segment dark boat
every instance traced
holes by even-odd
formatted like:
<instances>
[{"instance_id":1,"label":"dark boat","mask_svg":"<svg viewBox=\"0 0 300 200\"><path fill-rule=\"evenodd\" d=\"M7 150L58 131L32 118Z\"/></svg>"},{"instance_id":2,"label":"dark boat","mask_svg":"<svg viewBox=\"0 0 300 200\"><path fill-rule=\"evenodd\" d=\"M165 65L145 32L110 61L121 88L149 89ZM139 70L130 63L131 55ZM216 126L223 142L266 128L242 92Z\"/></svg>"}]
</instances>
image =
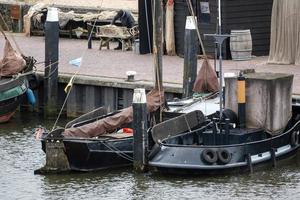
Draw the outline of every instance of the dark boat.
<instances>
[{"instance_id":1,"label":"dark boat","mask_svg":"<svg viewBox=\"0 0 300 200\"><path fill-rule=\"evenodd\" d=\"M120 113L120 111L118 111L107 114L106 109L101 107L79 117L66 124L64 129L57 129L48 133L44 132L41 138L42 146L43 151L46 153L46 165L42 168L35 171L35 173L58 173L68 171L96 171L106 169L125 167L132 165L133 157L133 136L131 127L131 123L125 124L118 128L112 133L99 135L99 136L90 138L74 137L68 137L61 135L66 129L80 127L98 121L102 119L106 119ZM180 113L164 112L163 117L167 119L180 115Z\"/></svg>"},{"instance_id":2,"label":"dark boat","mask_svg":"<svg viewBox=\"0 0 300 200\"><path fill-rule=\"evenodd\" d=\"M51 169L54 171L94 171L111 168L122 167L131 165L132 161L132 145L133 139L132 134L122 133L105 134L95 138L65 137L61 135L64 129L58 129L49 133L45 133L41 141L43 150L46 154L46 166L52 166L51 161L47 158L47 154L51 154L58 149L62 148L63 152L57 157L55 162L64 162L59 165L60 169ZM109 117L117 113L115 112L107 114L106 109L101 107L77 118L67 124L65 128L77 127L94 122L94 121Z\"/></svg>"},{"instance_id":3,"label":"dark boat","mask_svg":"<svg viewBox=\"0 0 300 200\"><path fill-rule=\"evenodd\" d=\"M37 80L34 74L34 66L36 62L33 57L27 57L18 53L13 49L4 32L2 30L1 32L4 36L6 41L4 49L4 54L3 59L0 59L0 123L9 121L17 109L26 93L30 104L35 104L35 99L32 91L30 88L34 89L37 85Z\"/></svg>"},{"instance_id":4,"label":"dark boat","mask_svg":"<svg viewBox=\"0 0 300 200\"><path fill-rule=\"evenodd\" d=\"M299 148L300 139L299 135L300 131L300 106L292 101L291 94L291 90L292 76L285 75L259 74L246 74L248 89L247 97L250 105L246 108L248 120L252 122L262 122L261 127L253 127L241 126L241 118L245 118L242 113L237 114L230 109L223 110L221 119L219 113L205 117L201 111L195 111L164 122L153 127L152 132L153 138L158 144L148 163L155 171L159 171L163 173L186 174L221 174L233 172L253 171L253 168L258 165L270 164L275 166L279 160L293 156ZM235 91L232 84L236 81L234 77L226 81L226 89L231 88L232 92L227 92L227 100L226 107L232 107L231 100L236 97L231 96ZM269 132L270 128L276 127L280 131L274 132ZM250 90L255 88L259 92L255 93ZM258 110L261 105L264 110ZM259 121L261 115L263 120Z\"/></svg>"}]
</instances>

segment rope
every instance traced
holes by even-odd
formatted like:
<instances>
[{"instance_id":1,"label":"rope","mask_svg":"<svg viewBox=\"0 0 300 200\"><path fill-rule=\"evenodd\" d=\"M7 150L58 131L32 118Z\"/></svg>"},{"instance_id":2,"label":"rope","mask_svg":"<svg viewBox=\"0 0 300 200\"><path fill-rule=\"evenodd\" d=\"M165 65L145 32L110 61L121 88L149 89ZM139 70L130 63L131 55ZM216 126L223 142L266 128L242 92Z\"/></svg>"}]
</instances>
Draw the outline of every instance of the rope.
<instances>
[{"instance_id":1,"label":"rope","mask_svg":"<svg viewBox=\"0 0 300 200\"><path fill-rule=\"evenodd\" d=\"M189 130L189 132L192 132L191 128L188 121L186 117L186 115L184 115L184 118Z\"/></svg>"},{"instance_id":2,"label":"rope","mask_svg":"<svg viewBox=\"0 0 300 200\"><path fill-rule=\"evenodd\" d=\"M147 31L148 43L149 51L150 55L152 51L151 50L151 42L150 44L151 40L150 42L151 38L150 37L149 26L149 22L148 13L147 0L144 0L145 5L146 19Z\"/></svg>"},{"instance_id":3,"label":"rope","mask_svg":"<svg viewBox=\"0 0 300 200\"><path fill-rule=\"evenodd\" d=\"M23 55L23 53L20 48L16 41L15 40L13 35L11 34L9 34L17 49L19 53ZM9 28L6 22L5 23L5 19L4 19L2 14L0 12L0 16L7 30L9 31ZM4 34L5 38L7 39L5 34L4 33L4 31L1 25L0 24L0 28L3 35Z\"/></svg>"},{"instance_id":4,"label":"rope","mask_svg":"<svg viewBox=\"0 0 300 200\"><path fill-rule=\"evenodd\" d=\"M80 68L82 64L83 58L84 57L86 52L87 52L87 49L85 49L82 54L81 56L82 60L80 63L80 64L77 71L74 74L70 80L74 79L73 80L73 81L70 87L70 89L69 89L62 106L55 122L53 126L51 131L53 131L55 128L62 113L63 109L64 108L69 96L71 91L73 87L73 83L76 77L76 76L79 72ZM97 20L97 19L96 17L90 33L88 39L91 39L92 34L94 30L95 25ZM102 0L100 5L98 13L100 13L100 10L102 6L103 0ZM55 71L56 70L52 71L55 72Z\"/></svg>"},{"instance_id":5,"label":"rope","mask_svg":"<svg viewBox=\"0 0 300 200\"><path fill-rule=\"evenodd\" d=\"M48 79L49 78L55 73L58 68L58 64L53 71L52 69L52 72L47 75L49 76L45 76L44 79ZM55 64L60 62L57 61L53 63L52 63L45 67L45 71L48 67L50 67ZM50 70L51 72L51 67Z\"/></svg>"},{"instance_id":6,"label":"rope","mask_svg":"<svg viewBox=\"0 0 300 200\"><path fill-rule=\"evenodd\" d=\"M108 148L110 150L114 152L120 156L121 157L132 162L133 162L133 158L129 156L125 153L124 153L116 147L111 144L110 146L108 143L102 142L102 144Z\"/></svg>"}]
</instances>

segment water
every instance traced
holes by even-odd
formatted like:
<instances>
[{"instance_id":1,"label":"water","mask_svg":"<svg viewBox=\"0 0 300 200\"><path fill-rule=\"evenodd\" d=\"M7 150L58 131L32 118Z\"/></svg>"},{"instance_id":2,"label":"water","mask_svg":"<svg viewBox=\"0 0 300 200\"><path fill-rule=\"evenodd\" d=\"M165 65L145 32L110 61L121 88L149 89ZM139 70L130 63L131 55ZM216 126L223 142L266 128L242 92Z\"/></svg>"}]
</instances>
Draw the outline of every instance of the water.
<instances>
[{"instance_id":1,"label":"water","mask_svg":"<svg viewBox=\"0 0 300 200\"><path fill-rule=\"evenodd\" d=\"M42 120L38 115L32 114L19 114L9 123L0 125L0 200L13 199L26 199L30 200L37 199L122 199L191 199L296 199L300 199L300 154L288 162L282 163L277 169L272 169L256 170L254 174L250 174L210 177L184 177L164 176L149 173L143 174L139 174L133 173L131 169L117 170L92 173L79 173L63 175L34 175L33 171L43 166L45 160L45 156L42 151L40 143L35 140L31 130L38 125L43 125L50 129L54 122L50 120Z\"/></svg>"}]
</instances>

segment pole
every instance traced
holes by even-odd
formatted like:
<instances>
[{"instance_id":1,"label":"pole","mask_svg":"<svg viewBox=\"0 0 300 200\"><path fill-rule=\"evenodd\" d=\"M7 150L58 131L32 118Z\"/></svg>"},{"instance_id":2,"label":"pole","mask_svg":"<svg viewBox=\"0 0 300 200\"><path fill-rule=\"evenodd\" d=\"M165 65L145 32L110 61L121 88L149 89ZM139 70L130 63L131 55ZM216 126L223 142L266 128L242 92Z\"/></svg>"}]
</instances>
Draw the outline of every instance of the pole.
<instances>
[{"instance_id":1,"label":"pole","mask_svg":"<svg viewBox=\"0 0 300 200\"><path fill-rule=\"evenodd\" d=\"M48 9L47 18L45 24L45 65L44 88L44 110L45 116L50 117L56 116L57 112L57 104L58 72L59 47L59 29L58 16L58 12L57 8L49 7Z\"/></svg>"},{"instance_id":2,"label":"pole","mask_svg":"<svg viewBox=\"0 0 300 200\"><path fill-rule=\"evenodd\" d=\"M133 111L133 128L134 132L133 153L133 162L134 170L138 172L144 172L146 171L146 167L148 163L148 155L147 157L148 149L148 145L147 124L147 107L145 89L139 88L138 89L134 89L133 100L133 105L132 103Z\"/></svg>"},{"instance_id":3,"label":"pole","mask_svg":"<svg viewBox=\"0 0 300 200\"><path fill-rule=\"evenodd\" d=\"M222 63L222 43L219 43L218 48L219 46L219 74L220 94L220 120L222 119L222 115L223 101L223 80ZM221 14L221 0L218 0L218 30L219 28L218 34L221 35L222 35L222 30L221 23L222 25Z\"/></svg>"},{"instance_id":4,"label":"pole","mask_svg":"<svg viewBox=\"0 0 300 200\"><path fill-rule=\"evenodd\" d=\"M92 49L92 33L93 29L92 31L93 27L92 24L87 23L88 35L88 49Z\"/></svg>"},{"instance_id":5,"label":"pole","mask_svg":"<svg viewBox=\"0 0 300 200\"><path fill-rule=\"evenodd\" d=\"M197 48L198 44L196 28L191 18L194 16L187 16L186 23L185 31L184 52L184 65L183 86L183 97L191 97L193 92L192 90L193 88L194 83L196 79L197 71Z\"/></svg>"},{"instance_id":6,"label":"pole","mask_svg":"<svg viewBox=\"0 0 300 200\"><path fill-rule=\"evenodd\" d=\"M163 46L162 48L163 38L163 30L162 32L163 24L163 4L162 0L153 0L154 7L154 11L153 16L154 14L153 21L153 34L154 38L153 45L154 65L155 81L155 88L158 89L162 89L162 62Z\"/></svg>"}]
</instances>

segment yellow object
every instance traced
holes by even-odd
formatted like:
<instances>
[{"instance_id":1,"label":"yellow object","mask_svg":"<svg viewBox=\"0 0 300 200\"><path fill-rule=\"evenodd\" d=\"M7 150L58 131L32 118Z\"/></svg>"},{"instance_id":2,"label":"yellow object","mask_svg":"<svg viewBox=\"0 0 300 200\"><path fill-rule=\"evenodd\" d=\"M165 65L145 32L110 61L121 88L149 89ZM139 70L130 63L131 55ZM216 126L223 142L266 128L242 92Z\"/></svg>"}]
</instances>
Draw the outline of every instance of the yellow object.
<instances>
[{"instance_id":1,"label":"yellow object","mask_svg":"<svg viewBox=\"0 0 300 200\"><path fill-rule=\"evenodd\" d=\"M237 94L238 98L238 103L246 103L246 99L245 88L245 80L238 80L237 86L238 86Z\"/></svg>"},{"instance_id":2,"label":"yellow object","mask_svg":"<svg viewBox=\"0 0 300 200\"><path fill-rule=\"evenodd\" d=\"M65 93L68 93L69 89L72 87L75 75L73 75L67 85L64 89Z\"/></svg>"}]
</instances>

